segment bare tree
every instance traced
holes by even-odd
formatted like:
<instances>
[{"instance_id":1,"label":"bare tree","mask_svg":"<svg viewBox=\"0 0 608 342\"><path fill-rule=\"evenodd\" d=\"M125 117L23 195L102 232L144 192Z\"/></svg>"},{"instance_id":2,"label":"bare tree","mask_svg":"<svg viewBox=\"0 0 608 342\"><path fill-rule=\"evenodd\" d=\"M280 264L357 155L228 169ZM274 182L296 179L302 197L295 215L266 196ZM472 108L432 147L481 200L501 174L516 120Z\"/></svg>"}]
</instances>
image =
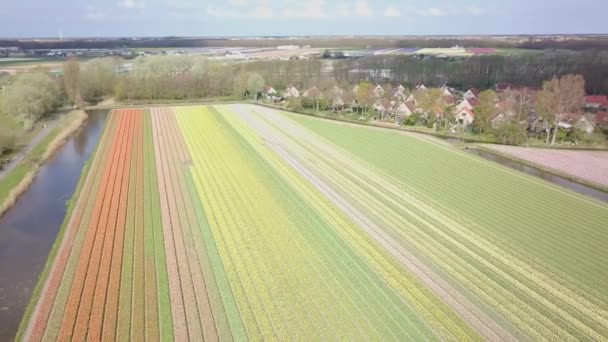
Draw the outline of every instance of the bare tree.
<instances>
[{"instance_id":1,"label":"bare tree","mask_svg":"<svg viewBox=\"0 0 608 342\"><path fill-rule=\"evenodd\" d=\"M66 93L72 104L73 104L79 107L82 101L80 93L80 66L79 62L75 59L70 59L64 63L63 70L64 74L63 75L64 86Z\"/></svg>"},{"instance_id":2,"label":"bare tree","mask_svg":"<svg viewBox=\"0 0 608 342\"><path fill-rule=\"evenodd\" d=\"M537 109L542 116L554 125L554 130L551 144L555 144L559 123L560 117L565 114L580 112L584 104L585 90L585 83L584 78L580 75L569 74L561 77L562 78L555 77L550 81L545 82L542 90L539 95L537 103Z\"/></svg>"},{"instance_id":3,"label":"bare tree","mask_svg":"<svg viewBox=\"0 0 608 342\"><path fill-rule=\"evenodd\" d=\"M313 99L316 111L320 111L319 105L320 101L323 96L323 93L315 86L313 86L306 91L307 97Z\"/></svg>"}]
</instances>

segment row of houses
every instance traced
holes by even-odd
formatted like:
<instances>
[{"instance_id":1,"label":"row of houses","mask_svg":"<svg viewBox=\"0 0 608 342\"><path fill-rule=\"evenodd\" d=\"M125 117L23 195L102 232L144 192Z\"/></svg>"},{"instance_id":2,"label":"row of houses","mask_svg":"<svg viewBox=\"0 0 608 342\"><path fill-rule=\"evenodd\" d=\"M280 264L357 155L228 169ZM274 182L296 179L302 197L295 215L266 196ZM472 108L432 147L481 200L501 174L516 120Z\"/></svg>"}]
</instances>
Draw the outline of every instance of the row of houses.
<instances>
[{"instance_id":1,"label":"row of houses","mask_svg":"<svg viewBox=\"0 0 608 342\"><path fill-rule=\"evenodd\" d=\"M420 106L420 102L424 95L430 89L423 85L419 85L411 91L400 85L388 90L379 85L371 89L368 103L360 103L358 98L359 86L355 85L349 92L335 86L324 93L314 86L302 92L293 86L288 87L281 95L271 86L266 87L264 93L267 97L279 101L284 101L294 98L324 98L331 110L341 111L345 110L350 111L365 107L369 108L376 112L380 119L392 119L399 123L415 113L427 115ZM526 113L515 114L509 103L508 98L512 94L525 94L533 102L539 89L519 86L507 83L498 83L495 88L497 95L496 104L496 110L490 119L490 125L496 129L506 122L518 118L521 124L526 126L530 131L543 131L549 128L547 124L532 110ZM474 87L463 92L445 85L440 88L441 95L434 106L430 110L436 117L441 118L448 114L453 116L455 124L466 127L475 121L475 109L480 103L479 95L480 91ZM594 132L598 126L607 126L608 96L594 95L585 97L585 114L563 114L560 118L559 126L565 129L577 128L589 133Z\"/></svg>"}]
</instances>

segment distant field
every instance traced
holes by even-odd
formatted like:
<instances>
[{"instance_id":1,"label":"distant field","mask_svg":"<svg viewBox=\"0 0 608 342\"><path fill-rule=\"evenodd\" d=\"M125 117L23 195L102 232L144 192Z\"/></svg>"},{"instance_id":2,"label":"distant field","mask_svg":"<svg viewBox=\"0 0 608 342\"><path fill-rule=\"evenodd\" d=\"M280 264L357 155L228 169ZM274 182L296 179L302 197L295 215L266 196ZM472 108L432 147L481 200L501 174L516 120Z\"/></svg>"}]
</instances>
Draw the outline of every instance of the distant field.
<instances>
[{"instance_id":1,"label":"distant field","mask_svg":"<svg viewBox=\"0 0 608 342\"><path fill-rule=\"evenodd\" d=\"M501 339L604 340L608 337L608 259L607 206L433 142L400 133L320 120L249 105L226 105L118 110L113 112L67 224L38 298L34 298L31 316L26 318L21 337L26 340L187 340L497 340Z\"/></svg>"},{"instance_id":2,"label":"distant field","mask_svg":"<svg viewBox=\"0 0 608 342\"><path fill-rule=\"evenodd\" d=\"M61 60L49 58L27 58L23 57L25 58L0 58L0 66L8 65L23 64L48 63L51 62L61 62Z\"/></svg>"},{"instance_id":3,"label":"distant field","mask_svg":"<svg viewBox=\"0 0 608 342\"><path fill-rule=\"evenodd\" d=\"M433 55L438 55L442 54L451 57L469 57L474 54L469 52L463 48L426 48L416 51L416 54Z\"/></svg>"}]
</instances>

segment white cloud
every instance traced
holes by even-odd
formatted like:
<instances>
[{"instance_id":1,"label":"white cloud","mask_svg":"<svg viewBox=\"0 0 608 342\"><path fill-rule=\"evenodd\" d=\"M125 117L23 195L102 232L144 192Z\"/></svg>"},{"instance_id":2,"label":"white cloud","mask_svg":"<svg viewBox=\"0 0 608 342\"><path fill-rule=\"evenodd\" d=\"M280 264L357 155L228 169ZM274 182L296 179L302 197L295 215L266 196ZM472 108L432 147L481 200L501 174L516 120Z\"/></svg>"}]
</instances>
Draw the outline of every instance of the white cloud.
<instances>
[{"instance_id":1,"label":"white cloud","mask_svg":"<svg viewBox=\"0 0 608 342\"><path fill-rule=\"evenodd\" d=\"M401 13L399 9L393 6L390 6L385 9L384 14L385 17L400 17L401 15Z\"/></svg>"},{"instance_id":2,"label":"white cloud","mask_svg":"<svg viewBox=\"0 0 608 342\"><path fill-rule=\"evenodd\" d=\"M145 8L145 4L146 6L145 0L121 0L118 4L118 6L123 8L130 9L140 9Z\"/></svg>"},{"instance_id":3,"label":"white cloud","mask_svg":"<svg viewBox=\"0 0 608 342\"><path fill-rule=\"evenodd\" d=\"M363 17L369 17L373 15L373 12L368 3L367 0L358 0L355 5L354 13L358 16Z\"/></svg>"},{"instance_id":4,"label":"white cloud","mask_svg":"<svg viewBox=\"0 0 608 342\"><path fill-rule=\"evenodd\" d=\"M439 8L434 7L430 8L420 11L419 15L425 16L438 17L445 16L449 13L445 10L440 8Z\"/></svg>"}]
</instances>

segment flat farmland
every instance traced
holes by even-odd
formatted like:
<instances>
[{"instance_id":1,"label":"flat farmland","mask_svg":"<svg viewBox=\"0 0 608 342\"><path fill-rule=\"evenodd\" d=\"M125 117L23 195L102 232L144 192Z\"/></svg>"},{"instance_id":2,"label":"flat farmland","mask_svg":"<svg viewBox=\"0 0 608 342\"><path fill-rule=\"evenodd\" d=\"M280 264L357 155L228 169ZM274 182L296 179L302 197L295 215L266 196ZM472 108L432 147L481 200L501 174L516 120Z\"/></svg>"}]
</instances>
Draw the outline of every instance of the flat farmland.
<instances>
[{"instance_id":1,"label":"flat farmland","mask_svg":"<svg viewBox=\"0 0 608 342\"><path fill-rule=\"evenodd\" d=\"M434 142L399 133L326 121L246 104L117 110L111 114L56 247L19 335L22 340L310 340L608 340L608 231L608 206Z\"/></svg>"}]
</instances>

